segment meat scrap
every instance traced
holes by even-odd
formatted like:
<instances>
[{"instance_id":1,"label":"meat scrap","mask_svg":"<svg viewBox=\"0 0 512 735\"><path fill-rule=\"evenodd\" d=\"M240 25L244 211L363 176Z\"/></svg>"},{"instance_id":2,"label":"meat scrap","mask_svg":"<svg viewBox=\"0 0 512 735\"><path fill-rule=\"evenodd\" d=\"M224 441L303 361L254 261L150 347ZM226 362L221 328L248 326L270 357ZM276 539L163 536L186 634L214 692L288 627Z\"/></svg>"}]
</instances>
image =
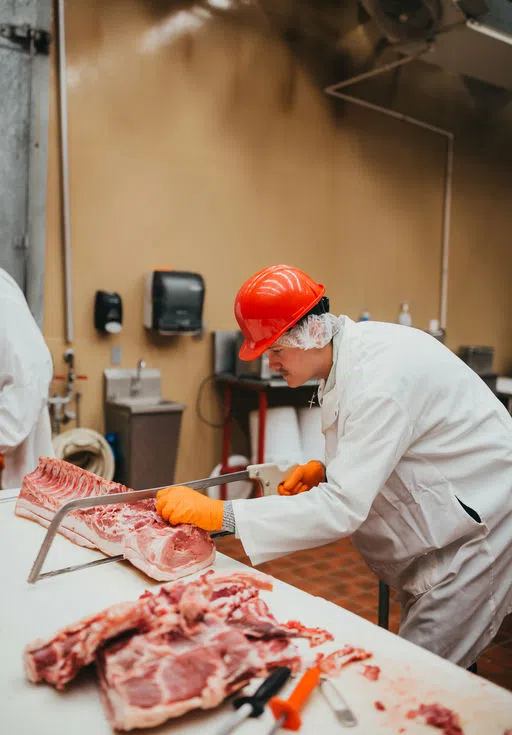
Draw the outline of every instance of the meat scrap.
<instances>
[{"instance_id":1,"label":"meat scrap","mask_svg":"<svg viewBox=\"0 0 512 735\"><path fill-rule=\"evenodd\" d=\"M342 648L330 654L326 655L322 653L317 654L316 660L316 664L320 669L322 673L329 677L338 676L343 668L350 663L357 661L362 661L372 657L373 654L362 649L347 645Z\"/></svg>"},{"instance_id":2,"label":"meat scrap","mask_svg":"<svg viewBox=\"0 0 512 735\"><path fill-rule=\"evenodd\" d=\"M363 670L362 668L361 674L366 678L371 681L377 681L379 678L381 670L380 667L376 666L367 665L363 665Z\"/></svg>"},{"instance_id":3,"label":"meat scrap","mask_svg":"<svg viewBox=\"0 0 512 735\"><path fill-rule=\"evenodd\" d=\"M260 589L270 587L264 580L248 574L217 575L211 571L186 584L181 581L163 586L155 593L146 590L137 601L118 604L65 628L48 640L38 640L27 646L24 653L25 669L30 682L46 681L61 690L88 663L95 660L100 681L101 696L109 719L114 728L121 730L154 726L193 709L215 707L228 695L246 685L253 677L265 676L275 667L285 665L298 672L302 660L292 639L300 637L312 640L312 629L278 623L260 596Z\"/></svg>"},{"instance_id":4,"label":"meat scrap","mask_svg":"<svg viewBox=\"0 0 512 735\"><path fill-rule=\"evenodd\" d=\"M422 704L415 710L411 710L406 715L408 719L414 719L419 716L423 716L426 724L439 729L442 729L443 735L463 735L463 730L460 724L459 718L457 714L451 710L437 703Z\"/></svg>"},{"instance_id":5,"label":"meat scrap","mask_svg":"<svg viewBox=\"0 0 512 735\"><path fill-rule=\"evenodd\" d=\"M309 638L311 647L316 647L334 639L333 635L327 631L319 628L313 628L309 629L302 625L299 621L291 620L286 623L286 626L290 629L296 629L301 635L301 637Z\"/></svg>"},{"instance_id":6,"label":"meat scrap","mask_svg":"<svg viewBox=\"0 0 512 735\"><path fill-rule=\"evenodd\" d=\"M144 499L136 502L94 507L70 512L59 527L59 532L78 545L97 549L110 556L121 554L136 567L158 581L170 581L201 570L214 562L215 547L208 533L192 525L186 524L171 526L157 514L154 499ZM56 512L65 502L75 499L129 491L125 486L104 479L62 460L50 458L40 458L38 468L24 477L15 508L16 514L36 521L47 528Z\"/></svg>"},{"instance_id":7,"label":"meat scrap","mask_svg":"<svg viewBox=\"0 0 512 735\"><path fill-rule=\"evenodd\" d=\"M379 701L375 701L374 704L375 708L380 711L382 711L386 710L386 709L385 705L381 702Z\"/></svg>"}]
</instances>

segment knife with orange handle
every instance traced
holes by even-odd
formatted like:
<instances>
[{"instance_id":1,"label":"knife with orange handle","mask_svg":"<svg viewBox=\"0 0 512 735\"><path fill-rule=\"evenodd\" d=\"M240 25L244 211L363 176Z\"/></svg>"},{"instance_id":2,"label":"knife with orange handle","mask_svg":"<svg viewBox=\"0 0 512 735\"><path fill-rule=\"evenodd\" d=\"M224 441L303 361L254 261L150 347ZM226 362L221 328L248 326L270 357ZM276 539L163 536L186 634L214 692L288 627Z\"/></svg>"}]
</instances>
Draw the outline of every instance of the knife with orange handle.
<instances>
[{"instance_id":1,"label":"knife with orange handle","mask_svg":"<svg viewBox=\"0 0 512 735\"><path fill-rule=\"evenodd\" d=\"M319 683L321 672L318 666L314 666L306 671L299 681L288 699L284 700L275 697L269 700L269 706L276 720L275 724L267 735L273 735L281 728L289 729L295 731L299 729L302 723L300 715L300 711L313 690Z\"/></svg>"}]
</instances>

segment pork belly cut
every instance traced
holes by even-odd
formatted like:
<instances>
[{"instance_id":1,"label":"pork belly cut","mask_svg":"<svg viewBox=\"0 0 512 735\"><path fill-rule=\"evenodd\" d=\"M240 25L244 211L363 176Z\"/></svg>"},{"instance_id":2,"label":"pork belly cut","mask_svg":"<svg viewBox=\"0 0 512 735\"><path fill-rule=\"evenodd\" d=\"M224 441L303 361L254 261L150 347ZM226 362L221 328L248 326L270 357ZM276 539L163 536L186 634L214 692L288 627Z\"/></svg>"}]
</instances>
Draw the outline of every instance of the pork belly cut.
<instances>
[{"instance_id":1,"label":"pork belly cut","mask_svg":"<svg viewBox=\"0 0 512 735\"><path fill-rule=\"evenodd\" d=\"M110 556L121 554L136 567L157 581L170 581L201 570L214 562L215 548L208 532L187 523L172 527L157 514L154 499L144 499L136 502L94 507L70 512L59 527L59 532L78 545L97 549ZM129 491L125 486L106 480L62 460L50 458L41 458L35 471L25 476L15 509L17 515L34 520L47 528L56 511L65 503L74 499Z\"/></svg>"}]
</instances>

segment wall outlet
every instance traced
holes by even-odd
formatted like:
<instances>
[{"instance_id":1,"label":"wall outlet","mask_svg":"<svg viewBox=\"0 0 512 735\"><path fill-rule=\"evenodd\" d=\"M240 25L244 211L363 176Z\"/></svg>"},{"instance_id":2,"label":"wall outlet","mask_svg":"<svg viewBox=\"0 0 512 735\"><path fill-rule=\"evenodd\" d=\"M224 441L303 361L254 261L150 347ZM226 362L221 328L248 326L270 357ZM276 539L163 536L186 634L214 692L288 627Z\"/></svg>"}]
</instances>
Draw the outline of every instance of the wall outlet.
<instances>
[{"instance_id":1,"label":"wall outlet","mask_svg":"<svg viewBox=\"0 0 512 735\"><path fill-rule=\"evenodd\" d=\"M115 345L111 347L111 365L120 365L121 363L121 346L119 345Z\"/></svg>"}]
</instances>

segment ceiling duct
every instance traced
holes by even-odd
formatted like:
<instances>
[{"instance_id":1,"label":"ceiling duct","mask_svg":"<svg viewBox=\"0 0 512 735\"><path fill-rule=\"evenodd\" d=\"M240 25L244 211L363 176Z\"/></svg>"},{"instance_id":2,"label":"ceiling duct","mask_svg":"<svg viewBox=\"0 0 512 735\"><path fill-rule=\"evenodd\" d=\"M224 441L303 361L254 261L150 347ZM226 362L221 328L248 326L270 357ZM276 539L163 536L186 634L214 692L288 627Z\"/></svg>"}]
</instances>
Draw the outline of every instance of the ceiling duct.
<instances>
[{"instance_id":1,"label":"ceiling duct","mask_svg":"<svg viewBox=\"0 0 512 735\"><path fill-rule=\"evenodd\" d=\"M512 90L512 0L463 0L457 3L452 0L361 0L361 4L390 44L399 52L408 55L415 54L425 42L433 42L429 53L423 56L423 60L441 67L447 71L460 74L497 87Z\"/></svg>"}]
</instances>

